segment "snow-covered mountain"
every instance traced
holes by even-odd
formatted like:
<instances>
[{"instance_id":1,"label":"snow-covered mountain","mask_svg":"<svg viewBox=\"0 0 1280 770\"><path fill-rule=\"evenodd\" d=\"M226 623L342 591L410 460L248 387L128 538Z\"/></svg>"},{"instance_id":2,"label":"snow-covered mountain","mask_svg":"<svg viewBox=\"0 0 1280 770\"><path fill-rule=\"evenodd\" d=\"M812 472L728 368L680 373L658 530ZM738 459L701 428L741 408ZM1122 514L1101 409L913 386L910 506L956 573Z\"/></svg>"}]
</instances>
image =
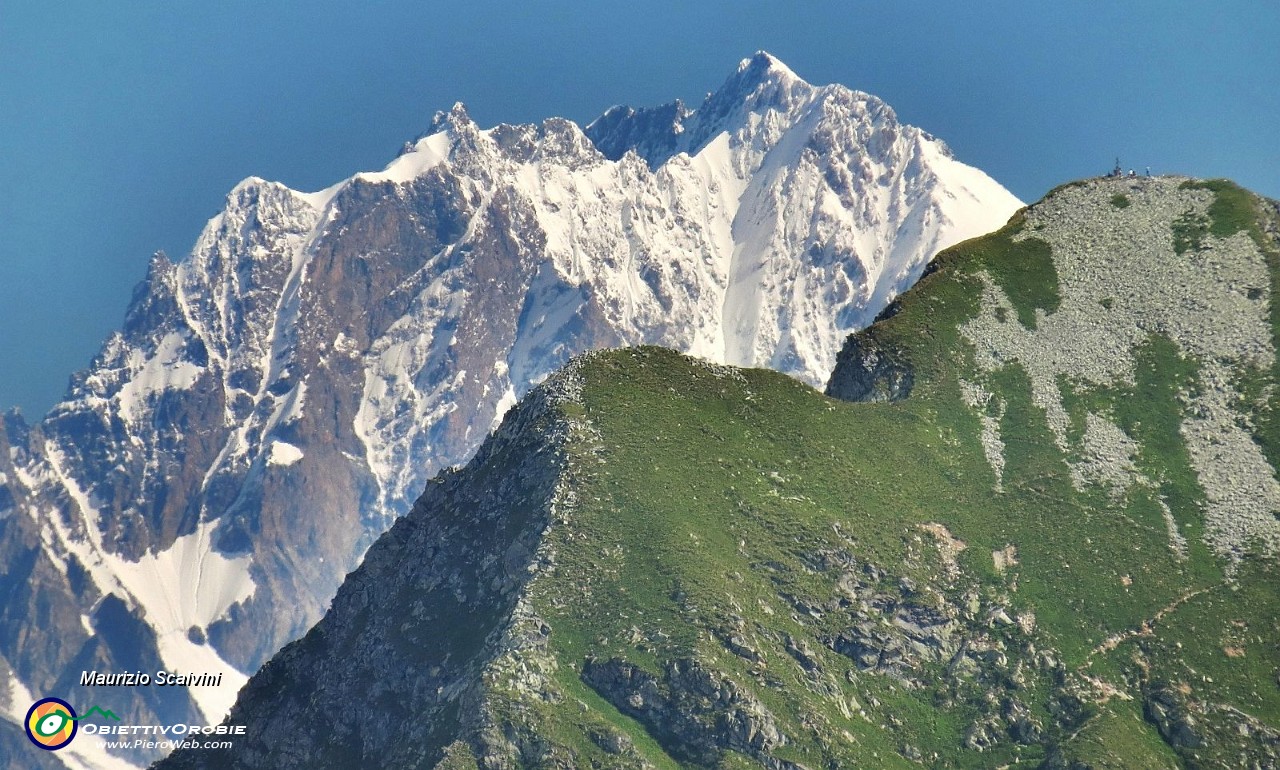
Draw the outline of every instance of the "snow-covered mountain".
<instances>
[{"instance_id":1,"label":"snow-covered mountain","mask_svg":"<svg viewBox=\"0 0 1280 770\"><path fill-rule=\"evenodd\" d=\"M375 536L408 507L431 475L470 456L510 405L575 352L651 342L721 362L775 368L815 385L826 381L842 342L915 280L938 249L1002 225L1021 203L983 173L956 160L939 140L899 121L880 99L839 85L811 86L767 53L749 59L699 107L612 108L584 130L566 119L480 129L457 104L381 172L360 173L316 194L253 178L237 185L185 260L175 263L158 254L136 292L122 328L72 381L66 397L35 427L10 414L0 434L0 636L0 711L20 719L32 695L83 696L139 719L216 720L227 710L244 675L318 619L336 588ZM79 672L159 669L223 673L222 688L80 689Z\"/></svg>"}]
</instances>

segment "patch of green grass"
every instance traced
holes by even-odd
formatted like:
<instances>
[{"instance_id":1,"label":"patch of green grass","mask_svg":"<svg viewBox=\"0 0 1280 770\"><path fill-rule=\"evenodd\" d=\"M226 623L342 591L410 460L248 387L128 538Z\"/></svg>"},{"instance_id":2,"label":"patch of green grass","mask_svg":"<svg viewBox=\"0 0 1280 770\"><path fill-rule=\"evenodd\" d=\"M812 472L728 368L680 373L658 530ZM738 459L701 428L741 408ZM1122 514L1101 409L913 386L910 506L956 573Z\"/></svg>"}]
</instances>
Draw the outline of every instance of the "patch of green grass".
<instances>
[{"instance_id":1,"label":"patch of green grass","mask_svg":"<svg viewBox=\"0 0 1280 770\"><path fill-rule=\"evenodd\" d=\"M1160 502L1168 506L1182 534L1188 541L1191 559L1186 568L1194 572L1193 585L1205 585L1221 580L1221 569L1216 559L1209 554L1203 540L1203 515L1205 499L1181 433L1181 424L1186 415L1180 392L1192 393L1199 387L1198 362L1181 354L1175 343L1163 336L1153 335L1134 352L1136 381L1133 386L1084 387L1065 381L1058 382L1065 409L1071 417L1070 436L1077 442L1082 440L1086 412L1110 416L1122 430L1139 445L1135 466L1145 477L1155 483L1154 489L1140 488L1131 490L1127 503L1130 517L1156 529L1164 528Z\"/></svg>"},{"instance_id":2,"label":"patch of green grass","mask_svg":"<svg viewBox=\"0 0 1280 770\"><path fill-rule=\"evenodd\" d=\"M1280 568L1274 559L1244 558L1233 581L1195 593L1155 622L1149 635L1138 636L1117 648L1111 655L1127 668L1126 677L1141 687L1170 688L1192 706L1197 732L1206 744L1181 755L1189 766L1220 767L1243 766L1242 752L1257 753L1256 737L1242 737L1237 728L1245 721L1235 711L1257 720L1272 730L1280 729L1280 616L1280 597L1274 587L1280 584Z\"/></svg>"},{"instance_id":3,"label":"patch of green grass","mask_svg":"<svg viewBox=\"0 0 1280 770\"><path fill-rule=\"evenodd\" d=\"M1009 542L1017 546L1023 566L1020 571L1021 598L1034 609L1041 624L1052 633L1067 661L1084 662L1090 650L1109 636L1140 624L1153 607L1174 599L1191 577L1168 547L1168 538L1159 509L1133 496L1115 506L1103 491L1078 493L1073 487L1065 458L1050 434L1044 412L1032 402L1030 382L1015 364L1000 371L991 383L1008 404L1000 430L1006 445L1005 490L1009 499L995 510L1006 514Z\"/></svg>"},{"instance_id":4,"label":"patch of green grass","mask_svg":"<svg viewBox=\"0 0 1280 770\"><path fill-rule=\"evenodd\" d=\"M1226 703L1280 730L1280 610L1280 569L1274 560L1250 557L1242 561L1233 584L1207 591L1192 598L1162 619L1156 637L1142 640L1139 649L1151 665L1150 679L1188 687L1193 698Z\"/></svg>"},{"instance_id":5,"label":"patch of green grass","mask_svg":"<svg viewBox=\"0 0 1280 770\"><path fill-rule=\"evenodd\" d=\"M1128 208L1131 204L1131 202L1127 195L1123 193L1117 193L1111 197L1110 202L1112 206L1118 209L1123 209Z\"/></svg>"},{"instance_id":6,"label":"patch of green grass","mask_svg":"<svg viewBox=\"0 0 1280 770\"><path fill-rule=\"evenodd\" d=\"M1227 180L1218 179L1200 181L1190 180L1180 185L1181 189L1210 191L1215 193L1205 216L1196 215L1189 212L1174 222L1175 249L1179 255L1188 250L1203 248L1205 236L1210 235L1219 238L1226 238L1240 232L1247 232L1264 253L1275 254L1276 244L1261 229L1260 220L1264 215L1260 208L1259 199L1250 192Z\"/></svg>"},{"instance_id":7,"label":"patch of green grass","mask_svg":"<svg viewBox=\"0 0 1280 770\"><path fill-rule=\"evenodd\" d=\"M683 766L667 755L660 745L638 722L623 714L578 678L576 668L563 668L557 671L556 680L567 697L586 706L568 719L552 704L547 703L538 719L540 734L567 748L577 759L576 766L611 767L611 756L592 739L593 734L612 732L620 733L657 770L678 770Z\"/></svg>"},{"instance_id":8,"label":"patch of green grass","mask_svg":"<svg viewBox=\"0 0 1280 770\"><path fill-rule=\"evenodd\" d=\"M985 270L1007 295L1024 327L1033 331L1036 327L1036 310L1050 314L1060 306L1059 282L1049 243L1037 238L1013 239L1025 228L1025 218L1016 215L1006 227L993 234L959 244L936 258L945 261L938 266L969 271Z\"/></svg>"},{"instance_id":9,"label":"patch of green grass","mask_svg":"<svg viewBox=\"0 0 1280 770\"><path fill-rule=\"evenodd\" d=\"M1102 711L1062 747L1064 756L1072 760L1085 763L1096 770L1128 770L1133 767L1148 770L1174 770L1182 766L1173 750L1162 740L1155 727L1144 719L1140 704L1133 701L1111 700Z\"/></svg>"},{"instance_id":10,"label":"patch of green grass","mask_svg":"<svg viewBox=\"0 0 1280 770\"><path fill-rule=\"evenodd\" d=\"M1215 180L1193 181L1183 182L1181 189L1200 189L1212 191L1215 196L1208 209L1208 232L1218 238L1225 238L1240 232L1246 232L1259 241L1261 234L1258 223L1257 197L1229 180L1219 179Z\"/></svg>"},{"instance_id":11,"label":"patch of green grass","mask_svg":"<svg viewBox=\"0 0 1280 770\"><path fill-rule=\"evenodd\" d=\"M1209 217L1188 211L1173 222L1172 229L1175 254L1181 255L1189 251L1198 251L1204 248L1205 239L1209 233L1210 223Z\"/></svg>"}]
</instances>

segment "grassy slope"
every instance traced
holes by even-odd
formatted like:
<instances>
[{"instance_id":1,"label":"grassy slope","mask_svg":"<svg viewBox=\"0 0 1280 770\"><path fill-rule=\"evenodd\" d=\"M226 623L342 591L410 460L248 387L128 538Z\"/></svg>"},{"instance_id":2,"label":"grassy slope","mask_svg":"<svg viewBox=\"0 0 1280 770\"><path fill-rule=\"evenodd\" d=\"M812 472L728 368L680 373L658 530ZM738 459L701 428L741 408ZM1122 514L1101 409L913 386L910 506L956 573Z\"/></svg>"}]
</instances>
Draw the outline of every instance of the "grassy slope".
<instances>
[{"instance_id":1,"label":"grassy slope","mask_svg":"<svg viewBox=\"0 0 1280 770\"><path fill-rule=\"evenodd\" d=\"M729 375L670 352L650 348L602 354L586 366L585 410L600 442L578 447L579 503L571 525L553 532L558 554L557 579L540 583L535 603L551 624L561 686L585 708L547 707L535 716L545 733L584 761L613 762L586 736L603 728L623 731L655 767L679 767L640 725L617 711L578 679L577 668L588 656L620 656L657 674L667 660L696 656L750 687L780 719L791 743L773 754L816 766L911 766L898 751L915 746L931 764L980 767L1043 757L1043 748L1004 744L982 755L961 747L980 692L966 693L939 709L940 691L906 691L887 677L853 673L851 661L813 643L826 678L808 676L782 648L786 633L811 640L838 631L838 619L806 617L786 601L789 595L820 604L832 598L832 574L806 568L806 560L821 549L842 548L891 572L958 593L971 585L986 599L1007 598L1017 610L1035 612L1037 643L1057 651L1069 670L1091 673L1138 699L1107 701L1082 729L1055 737L1068 754L1104 766L1172 766L1177 759L1142 716L1140 685L1169 681L1280 728L1279 573L1273 561L1248 560L1233 587L1224 585L1224 566L1201 545L1198 506L1202 496L1179 435L1177 389L1195 385L1197 365L1155 336L1139 352L1138 381L1132 390L1065 390L1068 410L1081 421L1086 408L1109 410L1141 448L1140 466L1161 485L1113 503L1103 493L1076 493L1023 372L1015 362L988 378L977 374L957 327L974 314L981 289L974 272L984 268L1009 295L1023 325L1034 326L1036 309L1053 312L1058 284L1045 243L1010 240L1024 225L1017 216L1005 231L952 248L886 319L866 332L904 355L917 373L912 397L895 405L835 402L780 374L755 369ZM1000 426L1007 445L1003 494L992 493L994 478L981 450L979 420L961 400L958 378L980 379L1008 404ZM1212 182L1219 197L1199 238L1248 230L1262 241L1248 195ZM959 582L949 582L919 525L939 521L964 543ZM720 636L743 622L764 637L764 667L728 652ZM1154 495L1164 495L1193 547L1187 560L1175 558ZM1259 422L1259 442L1273 454L1280 443L1274 396ZM1175 604L1147 635L1095 652L1109 636L1131 631ZM1042 719L1050 683L1032 675L1024 686L1025 698ZM992 551L1016 544L1020 564L1001 575L993 566ZM852 699L870 714L846 716L838 701ZM1275 380L1275 372L1258 372L1255 392ZM755 766L729 752L724 767Z\"/></svg>"}]
</instances>

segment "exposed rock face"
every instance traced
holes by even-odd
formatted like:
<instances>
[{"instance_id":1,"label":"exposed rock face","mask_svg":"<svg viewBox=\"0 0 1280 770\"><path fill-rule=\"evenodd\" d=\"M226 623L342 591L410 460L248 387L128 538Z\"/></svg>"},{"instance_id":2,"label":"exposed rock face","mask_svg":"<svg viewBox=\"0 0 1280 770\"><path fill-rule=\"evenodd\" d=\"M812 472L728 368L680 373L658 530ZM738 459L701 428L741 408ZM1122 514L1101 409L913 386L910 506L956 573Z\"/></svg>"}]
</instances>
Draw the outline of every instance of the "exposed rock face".
<instances>
[{"instance_id":1,"label":"exposed rock face","mask_svg":"<svg viewBox=\"0 0 1280 770\"><path fill-rule=\"evenodd\" d=\"M218 692L197 692L181 714L215 719L224 712L245 674L316 621L343 576L438 470L465 461L515 400L578 351L653 342L732 364L774 367L816 385L827 377L843 334L864 325L946 245L1000 226L1019 202L872 96L839 86L811 86L766 53L746 61L700 108L613 109L585 130L564 119L481 130L458 104L382 172L358 174L320 193L305 194L254 177L239 184L184 260L155 257L124 321L89 368L73 377L66 398L36 426L6 429L13 455L0 458L0 548L14 549L13 569L0 579L0 656L32 692L50 693L85 660L109 670L124 664L94 641L93 609L108 594L121 598L141 633L127 643L166 667L221 670L227 685Z\"/></svg>"},{"instance_id":2,"label":"exposed rock face","mask_svg":"<svg viewBox=\"0 0 1280 770\"><path fill-rule=\"evenodd\" d=\"M582 680L622 712L639 720L676 759L704 766L714 766L721 760L724 750L729 749L760 759L765 766L792 768L796 765L769 757L770 750L787 743L775 719L760 702L729 679L709 672L696 660L671 661L662 680L617 658L606 661L588 660L582 670Z\"/></svg>"},{"instance_id":3,"label":"exposed rock face","mask_svg":"<svg viewBox=\"0 0 1280 770\"><path fill-rule=\"evenodd\" d=\"M909 396L914 380L910 366L895 359L892 350L877 345L873 335L851 336L847 339L826 388L827 395L847 401L860 402L899 401Z\"/></svg>"}]
</instances>

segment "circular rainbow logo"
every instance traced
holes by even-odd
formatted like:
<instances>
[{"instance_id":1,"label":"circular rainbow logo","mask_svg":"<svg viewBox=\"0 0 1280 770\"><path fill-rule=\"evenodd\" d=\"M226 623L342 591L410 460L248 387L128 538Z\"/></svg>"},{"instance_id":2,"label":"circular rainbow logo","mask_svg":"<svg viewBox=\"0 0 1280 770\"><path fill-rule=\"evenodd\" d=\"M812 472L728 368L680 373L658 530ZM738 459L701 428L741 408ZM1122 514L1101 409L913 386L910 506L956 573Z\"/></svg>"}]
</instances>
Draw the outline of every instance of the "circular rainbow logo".
<instances>
[{"instance_id":1,"label":"circular rainbow logo","mask_svg":"<svg viewBox=\"0 0 1280 770\"><path fill-rule=\"evenodd\" d=\"M35 745L43 749L51 751L61 749L71 742L77 731L76 712L69 704L58 698L46 697L34 703L29 709L24 723L26 734Z\"/></svg>"}]
</instances>

